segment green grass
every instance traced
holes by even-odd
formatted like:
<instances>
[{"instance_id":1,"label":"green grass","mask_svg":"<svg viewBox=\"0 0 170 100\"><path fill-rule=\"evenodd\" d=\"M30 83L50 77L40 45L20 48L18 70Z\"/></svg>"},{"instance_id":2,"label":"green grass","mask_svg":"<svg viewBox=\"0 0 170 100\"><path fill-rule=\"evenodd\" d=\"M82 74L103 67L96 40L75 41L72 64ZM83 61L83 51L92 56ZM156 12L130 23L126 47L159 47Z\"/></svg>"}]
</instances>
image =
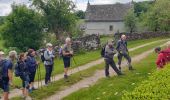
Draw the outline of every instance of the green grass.
<instances>
[{"instance_id":1,"label":"green grass","mask_svg":"<svg viewBox=\"0 0 170 100\"><path fill-rule=\"evenodd\" d=\"M76 66L73 62L71 68L75 68L76 67L90 62L98 59L101 57L100 54L100 50L98 50L94 51L87 52L84 54L78 55L74 57L77 63L77 64ZM55 63L54 70L52 74L54 75L62 73L63 71L64 66L63 63L62 59L55 59ZM131 48L144 44L149 42L147 41L151 42L153 41L163 39L161 38L155 38L157 39L145 40L137 40L137 42L133 41L130 41L129 43L129 47ZM14 84L18 86L21 86L21 82L20 78L16 77L14 77ZM45 69L43 64L41 62L40 67L41 67L42 79L44 79L45 75ZM165 43L163 42L159 43L152 44L151 46L146 46L148 50L149 49L154 48L156 46L162 44L160 43ZM140 50L135 51L134 54L138 54L143 51L144 51L144 50L140 48ZM35 80L39 79L38 78L37 73L36 76Z\"/></svg>"},{"instance_id":2,"label":"green grass","mask_svg":"<svg viewBox=\"0 0 170 100\"><path fill-rule=\"evenodd\" d=\"M37 100L40 100L41 99L49 96L56 93L56 91L62 90L63 88L71 85L74 84L79 81L86 77L90 77L89 76L93 75L96 70L101 69L103 68L104 64L105 63L98 65L97 65L93 67L83 71L81 71L82 76L83 75L84 75L86 76L82 78L81 79L79 74L81 73L79 73L73 74L70 78L70 83L63 82L65 81L62 79L53 83L53 84L47 87L45 87L34 92L34 94L33 92L31 96ZM157 45L159 45L162 43L155 43L155 44L149 47L145 46L147 47L143 47L142 51L141 48L140 48L136 50L131 52L131 56L134 56L139 54L145 51L146 49L146 51L151 49ZM18 97L16 98L13 99L16 100L20 98ZM117 58L115 58L115 61L117 61Z\"/></svg>"},{"instance_id":3,"label":"green grass","mask_svg":"<svg viewBox=\"0 0 170 100\"><path fill-rule=\"evenodd\" d=\"M120 100L122 95L123 91L132 91L135 87L139 85L141 81L147 79L149 75L148 73L151 73L156 70L155 63L156 56L153 54L152 54L145 59L138 63L135 63L133 64L136 70L132 72L126 70L125 72L124 70L125 75L124 76L108 78L104 78L98 81L95 85L88 88L85 88L78 91L64 98L63 100L80 100L78 99L85 100L94 100L98 99L103 100ZM82 98L83 97L85 98Z\"/></svg>"}]
</instances>

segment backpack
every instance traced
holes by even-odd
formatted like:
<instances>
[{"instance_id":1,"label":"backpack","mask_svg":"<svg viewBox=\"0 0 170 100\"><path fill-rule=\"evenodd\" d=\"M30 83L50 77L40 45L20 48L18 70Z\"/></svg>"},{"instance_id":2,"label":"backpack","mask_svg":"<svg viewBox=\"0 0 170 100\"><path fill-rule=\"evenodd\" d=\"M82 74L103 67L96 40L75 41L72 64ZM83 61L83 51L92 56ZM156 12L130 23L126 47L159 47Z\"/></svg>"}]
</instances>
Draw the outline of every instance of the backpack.
<instances>
[{"instance_id":1,"label":"backpack","mask_svg":"<svg viewBox=\"0 0 170 100\"><path fill-rule=\"evenodd\" d=\"M101 50L101 57L104 57L105 55L105 47L107 46L103 46Z\"/></svg>"},{"instance_id":2,"label":"backpack","mask_svg":"<svg viewBox=\"0 0 170 100\"><path fill-rule=\"evenodd\" d=\"M163 52L163 56L164 55L166 60L169 62L170 60L170 52L168 51L161 51L162 54Z\"/></svg>"},{"instance_id":3,"label":"backpack","mask_svg":"<svg viewBox=\"0 0 170 100\"><path fill-rule=\"evenodd\" d=\"M45 60L44 53L46 50L44 48L41 52L41 61L44 62Z\"/></svg>"},{"instance_id":4,"label":"backpack","mask_svg":"<svg viewBox=\"0 0 170 100\"><path fill-rule=\"evenodd\" d=\"M18 61L15 66L15 76L18 77L20 76L20 72L19 63Z\"/></svg>"},{"instance_id":5,"label":"backpack","mask_svg":"<svg viewBox=\"0 0 170 100\"><path fill-rule=\"evenodd\" d=\"M59 51L59 57L62 58L63 56L63 51L62 50L64 49L60 48Z\"/></svg>"}]
</instances>

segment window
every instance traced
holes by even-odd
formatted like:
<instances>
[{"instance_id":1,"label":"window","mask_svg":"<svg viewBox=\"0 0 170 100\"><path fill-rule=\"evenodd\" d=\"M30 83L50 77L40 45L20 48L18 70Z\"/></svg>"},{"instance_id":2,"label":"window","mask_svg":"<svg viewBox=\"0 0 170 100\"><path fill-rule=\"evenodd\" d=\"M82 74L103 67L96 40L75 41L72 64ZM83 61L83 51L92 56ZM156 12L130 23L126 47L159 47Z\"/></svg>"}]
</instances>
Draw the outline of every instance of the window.
<instances>
[{"instance_id":1,"label":"window","mask_svg":"<svg viewBox=\"0 0 170 100\"><path fill-rule=\"evenodd\" d=\"M113 27L114 26L110 25L109 30L112 31L113 31Z\"/></svg>"}]
</instances>

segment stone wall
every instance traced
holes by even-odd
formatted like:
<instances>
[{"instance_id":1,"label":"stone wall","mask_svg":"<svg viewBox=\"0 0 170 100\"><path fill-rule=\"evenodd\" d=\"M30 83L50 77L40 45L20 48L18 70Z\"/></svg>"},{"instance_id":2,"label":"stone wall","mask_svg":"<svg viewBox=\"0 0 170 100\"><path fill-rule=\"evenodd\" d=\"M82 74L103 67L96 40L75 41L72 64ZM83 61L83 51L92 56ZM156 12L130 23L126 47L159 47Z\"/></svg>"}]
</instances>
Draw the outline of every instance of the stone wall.
<instances>
[{"instance_id":1,"label":"stone wall","mask_svg":"<svg viewBox=\"0 0 170 100\"><path fill-rule=\"evenodd\" d=\"M100 47L100 37L97 35L89 35L85 36L78 38L73 39L72 48L75 50L73 51L84 50L94 50Z\"/></svg>"},{"instance_id":2,"label":"stone wall","mask_svg":"<svg viewBox=\"0 0 170 100\"><path fill-rule=\"evenodd\" d=\"M146 39L160 37L165 37L170 36L170 32L144 32L142 33L116 33L114 36L116 41L117 40L118 40L122 34L125 34L127 36L127 40L133 40L142 39Z\"/></svg>"}]
</instances>

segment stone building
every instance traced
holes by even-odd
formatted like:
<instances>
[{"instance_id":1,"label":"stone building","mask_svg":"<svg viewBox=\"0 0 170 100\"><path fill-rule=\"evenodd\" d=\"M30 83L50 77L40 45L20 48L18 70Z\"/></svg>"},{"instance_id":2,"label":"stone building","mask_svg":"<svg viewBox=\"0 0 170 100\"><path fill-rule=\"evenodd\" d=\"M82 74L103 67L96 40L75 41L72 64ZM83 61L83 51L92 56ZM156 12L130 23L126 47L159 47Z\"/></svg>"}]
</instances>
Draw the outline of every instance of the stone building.
<instances>
[{"instance_id":1,"label":"stone building","mask_svg":"<svg viewBox=\"0 0 170 100\"><path fill-rule=\"evenodd\" d=\"M109 34L113 34L119 31L120 32L125 32L126 30L124 23L124 18L128 11L132 6L132 4L131 3L123 4L118 3L114 4L95 5L91 5L88 1L86 12L85 21L85 33L88 34L105 34L105 35Z\"/></svg>"}]
</instances>

